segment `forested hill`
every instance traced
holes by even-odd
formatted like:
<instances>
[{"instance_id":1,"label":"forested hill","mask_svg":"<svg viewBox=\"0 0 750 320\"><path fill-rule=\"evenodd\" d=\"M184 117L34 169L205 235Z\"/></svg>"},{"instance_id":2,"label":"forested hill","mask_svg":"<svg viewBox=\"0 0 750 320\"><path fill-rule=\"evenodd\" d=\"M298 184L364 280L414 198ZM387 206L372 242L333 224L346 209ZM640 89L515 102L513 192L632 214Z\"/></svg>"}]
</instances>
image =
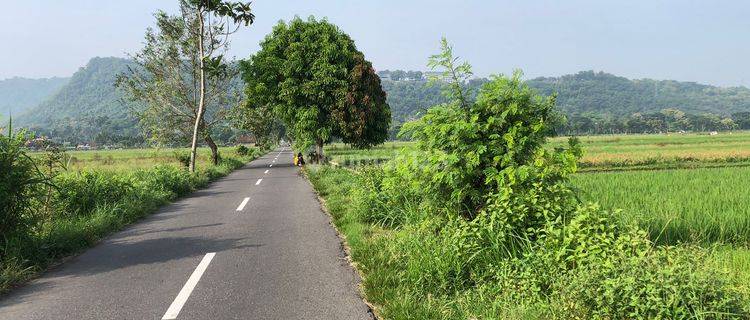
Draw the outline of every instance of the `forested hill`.
<instances>
[{"instance_id":1,"label":"forested hill","mask_svg":"<svg viewBox=\"0 0 750 320\"><path fill-rule=\"evenodd\" d=\"M10 115L17 116L38 105L47 98L57 92L68 82L69 78L62 78L58 77L38 79L32 79L16 77L0 81L0 119L6 118Z\"/></svg>"},{"instance_id":2,"label":"forested hill","mask_svg":"<svg viewBox=\"0 0 750 320\"><path fill-rule=\"evenodd\" d=\"M558 91L557 107L567 115L590 113L603 116L624 116L639 112L643 113L658 112L663 109L672 108L691 114L710 113L723 116L738 112L750 111L750 89L742 87L724 88L700 84L693 82L680 82L672 80L653 80L649 79L633 80L602 72L584 71L576 74L557 77L536 78L528 81L529 85L545 95Z\"/></svg>"},{"instance_id":3,"label":"forested hill","mask_svg":"<svg viewBox=\"0 0 750 320\"><path fill-rule=\"evenodd\" d=\"M610 116L626 116L635 113L644 113L659 112L664 109L672 108L695 114L708 113L724 116L734 113L750 111L750 89L742 87L724 88L688 82L681 82L670 80L632 80L602 72L584 71L576 74L557 77L544 77L528 80L528 85L543 94L548 95L554 92L558 93L557 102L558 110L568 115L591 114L603 117ZM395 120L406 120L428 107L443 101L439 87L429 86L425 80L390 81L386 79L383 83ZM470 86L477 87L482 79L474 81Z\"/></svg>"},{"instance_id":4,"label":"forested hill","mask_svg":"<svg viewBox=\"0 0 750 320\"><path fill-rule=\"evenodd\" d=\"M558 92L558 109L574 120L580 115L591 118L623 117L638 113L658 113L665 109L678 109L689 114L711 113L723 118L733 113L750 111L750 88L722 88L688 82L644 80L631 80L605 73L586 71L575 74L549 78L539 78L528 80L529 85L544 94ZM47 83L58 82L63 83L56 93L22 115L14 112L14 122L20 126L29 127L38 133L73 143L94 142L101 144L130 144L142 142L136 122L129 111L129 107L122 102L114 84L117 74L126 70L131 61L120 58L95 58L68 79L48 79ZM429 85L424 79L409 79L397 81L384 79L382 83L393 115L391 134L392 138L405 121L418 117L428 108L446 101L441 94L441 85ZM476 90L484 79L474 79L468 85ZM43 96L45 89L35 86L38 96ZM0 104L8 98L0 93ZM16 99L17 105L30 100Z\"/></svg>"},{"instance_id":5,"label":"forested hill","mask_svg":"<svg viewBox=\"0 0 750 320\"><path fill-rule=\"evenodd\" d=\"M86 66L78 70L58 92L16 120L19 125L30 128L36 132L54 137L62 137L66 140L73 138L77 142L98 140L101 144L119 140L125 137L134 137L138 135L138 129L132 116L129 115L128 108L122 103L114 85L117 75L125 71L132 62L126 59L109 57L104 58L97 57L90 60Z\"/></svg>"},{"instance_id":6,"label":"forested hill","mask_svg":"<svg viewBox=\"0 0 750 320\"><path fill-rule=\"evenodd\" d=\"M726 88L699 84L692 82L681 82L670 80L632 80L602 72L584 71L576 74L557 77L544 77L527 80L528 85L546 96L557 91L557 106L559 111L572 119L579 115L595 118L627 117L635 113L659 113L666 109L677 109L688 114L698 115L708 113L720 118L736 113L750 111L750 89L742 87ZM383 80L383 86L388 95L387 99L393 113L393 127L391 133L393 138L402 123L421 115L426 108L446 101L441 94L441 86L432 86L424 79L409 79L397 81ZM475 91L486 79L474 79L467 85Z\"/></svg>"}]
</instances>

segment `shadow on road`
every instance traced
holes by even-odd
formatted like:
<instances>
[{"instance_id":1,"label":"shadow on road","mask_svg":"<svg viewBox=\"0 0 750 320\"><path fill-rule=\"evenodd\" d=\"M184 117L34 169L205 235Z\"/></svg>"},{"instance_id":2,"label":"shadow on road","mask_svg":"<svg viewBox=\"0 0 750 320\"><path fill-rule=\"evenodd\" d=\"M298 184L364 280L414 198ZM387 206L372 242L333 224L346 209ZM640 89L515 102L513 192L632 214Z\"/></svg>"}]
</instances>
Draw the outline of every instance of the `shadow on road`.
<instances>
[{"instance_id":1,"label":"shadow on road","mask_svg":"<svg viewBox=\"0 0 750 320\"><path fill-rule=\"evenodd\" d=\"M201 237L168 237L164 238L141 240L117 240L113 239L97 246L46 273L42 278L34 280L4 296L0 296L0 308L22 302L33 297L36 293L48 290L62 284L71 285L80 285L84 283L99 282L106 282L95 278L97 277L127 277L134 274L138 274L139 270L127 270L141 266L164 263L185 258L195 258L192 262L198 263L198 258L209 252L222 252L260 247L264 244L248 243L239 238L225 239L209 239ZM86 278L94 276L78 283L78 278Z\"/></svg>"}]
</instances>

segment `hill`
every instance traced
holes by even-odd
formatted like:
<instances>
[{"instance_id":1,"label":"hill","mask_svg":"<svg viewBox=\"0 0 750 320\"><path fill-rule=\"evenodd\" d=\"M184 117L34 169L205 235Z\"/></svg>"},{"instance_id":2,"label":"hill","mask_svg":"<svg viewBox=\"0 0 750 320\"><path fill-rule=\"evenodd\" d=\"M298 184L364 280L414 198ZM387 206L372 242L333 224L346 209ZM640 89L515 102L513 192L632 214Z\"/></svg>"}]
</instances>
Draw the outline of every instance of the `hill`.
<instances>
[{"instance_id":1,"label":"hill","mask_svg":"<svg viewBox=\"0 0 750 320\"><path fill-rule=\"evenodd\" d=\"M36 106L49 97L60 90L69 80L69 78L54 77L50 78L34 79L15 77L0 81L0 117L6 117L10 114L15 116L19 115Z\"/></svg>"},{"instance_id":2,"label":"hill","mask_svg":"<svg viewBox=\"0 0 750 320\"><path fill-rule=\"evenodd\" d=\"M658 112L663 109L672 108L691 114L709 113L725 116L738 112L750 111L750 89L743 87L724 88L690 82L682 82L671 80L654 80L648 79L632 80L602 72L584 71L576 74L557 77L545 77L528 80L529 85L543 94L558 92L557 107L567 115L576 114L592 113L604 116L623 116L638 113Z\"/></svg>"},{"instance_id":3,"label":"hill","mask_svg":"<svg viewBox=\"0 0 750 320\"><path fill-rule=\"evenodd\" d=\"M139 136L135 120L129 115L127 106L120 100L120 96L114 85L118 74L127 70L128 66L132 64L129 60L120 58L101 58L97 57L90 60L85 67L79 69L59 91L17 119L17 124L29 128L38 133L51 136L70 143L89 142L108 143L125 139L132 139Z\"/></svg>"},{"instance_id":4,"label":"hill","mask_svg":"<svg viewBox=\"0 0 750 320\"><path fill-rule=\"evenodd\" d=\"M561 126L561 132L655 132L663 130L684 129L678 126L670 126L661 114L663 109L678 109L688 115L697 115L689 120L693 123L701 123L699 128L708 130L721 129L720 119L742 112L745 119L750 108L750 89L742 87L724 88L688 82L643 79L633 80L602 72L584 71L576 74L557 77L544 77L528 80L529 85L543 94L558 92L558 109L568 116L568 123ZM94 58L69 79L47 79L45 83L63 82L58 91L25 114L15 118L17 125L29 127L39 133L72 143L95 142L102 144L124 143L131 144L142 142L136 122L130 114L128 105L121 101L114 84L117 75L133 63L123 58ZM420 116L429 107L445 102L445 98L441 95L442 85L429 85L426 80L415 76L406 80L395 81L385 78L382 82L393 116L391 136L395 137L402 123ZM477 88L487 79L474 79L467 85L473 89ZM734 120L742 128L749 126L748 119L742 121ZM603 119L611 119L607 127L602 127ZM696 116L709 113L713 115L705 119ZM636 119L627 119L634 114L644 114ZM647 126L636 122L652 123ZM43 96L40 88L36 94Z\"/></svg>"},{"instance_id":5,"label":"hill","mask_svg":"<svg viewBox=\"0 0 750 320\"><path fill-rule=\"evenodd\" d=\"M560 125L557 132L573 132L594 134L608 132L657 132L667 130L715 130L730 129L733 125L721 124L722 119L731 117L740 129L748 127L747 113L750 109L750 89L742 87L725 88L688 82L644 79L632 80L602 72L584 71L576 74L557 77L543 77L527 80L529 86L541 93L547 95L557 92L557 107L559 112L567 116L568 122ZM441 95L441 86L431 86L423 79L399 81L384 80L383 84L393 116L391 136L394 137L402 123L418 116L427 108L446 101ZM692 126L671 126L669 122L681 121L678 119L671 119L663 113L681 112ZM474 92L487 79L476 79L467 84ZM638 124L639 120L650 125Z\"/></svg>"}]
</instances>

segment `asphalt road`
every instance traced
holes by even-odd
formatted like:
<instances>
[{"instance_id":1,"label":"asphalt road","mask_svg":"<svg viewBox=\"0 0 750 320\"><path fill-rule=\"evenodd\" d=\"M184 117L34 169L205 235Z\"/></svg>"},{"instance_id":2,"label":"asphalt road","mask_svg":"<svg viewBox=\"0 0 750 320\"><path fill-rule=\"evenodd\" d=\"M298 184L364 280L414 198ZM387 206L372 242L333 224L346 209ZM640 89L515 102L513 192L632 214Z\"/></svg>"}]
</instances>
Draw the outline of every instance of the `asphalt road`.
<instances>
[{"instance_id":1,"label":"asphalt road","mask_svg":"<svg viewBox=\"0 0 750 320\"><path fill-rule=\"evenodd\" d=\"M358 294L358 278L345 259L340 242L327 216L322 210L310 185L291 164L292 152L280 149L270 153L187 197L161 208L158 212L104 240L95 247L51 270L39 278L0 297L0 319L372 319L371 313Z\"/></svg>"}]
</instances>

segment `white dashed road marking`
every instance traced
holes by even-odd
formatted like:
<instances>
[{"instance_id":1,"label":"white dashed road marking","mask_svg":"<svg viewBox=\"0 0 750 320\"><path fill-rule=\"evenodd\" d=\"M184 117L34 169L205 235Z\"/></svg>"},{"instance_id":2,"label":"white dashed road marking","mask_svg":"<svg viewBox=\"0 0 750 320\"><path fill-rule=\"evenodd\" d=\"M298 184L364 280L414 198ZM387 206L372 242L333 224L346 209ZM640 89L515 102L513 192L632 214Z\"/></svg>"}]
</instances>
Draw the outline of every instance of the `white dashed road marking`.
<instances>
[{"instance_id":1,"label":"white dashed road marking","mask_svg":"<svg viewBox=\"0 0 750 320\"><path fill-rule=\"evenodd\" d=\"M162 320L167 320L176 319L179 313L195 287L215 255L213 252L206 254L189 278L183 287L162 318Z\"/></svg>"},{"instance_id":2,"label":"white dashed road marking","mask_svg":"<svg viewBox=\"0 0 750 320\"><path fill-rule=\"evenodd\" d=\"M261 178L262 179L258 179L255 184L255 185L259 185L263 179Z\"/></svg>"},{"instance_id":3,"label":"white dashed road marking","mask_svg":"<svg viewBox=\"0 0 750 320\"><path fill-rule=\"evenodd\" d=\"M248 202L249 201L249 197L246 197L241 203L236 210L237 211L242 211Z\"/></svg>"}]
</instances>

